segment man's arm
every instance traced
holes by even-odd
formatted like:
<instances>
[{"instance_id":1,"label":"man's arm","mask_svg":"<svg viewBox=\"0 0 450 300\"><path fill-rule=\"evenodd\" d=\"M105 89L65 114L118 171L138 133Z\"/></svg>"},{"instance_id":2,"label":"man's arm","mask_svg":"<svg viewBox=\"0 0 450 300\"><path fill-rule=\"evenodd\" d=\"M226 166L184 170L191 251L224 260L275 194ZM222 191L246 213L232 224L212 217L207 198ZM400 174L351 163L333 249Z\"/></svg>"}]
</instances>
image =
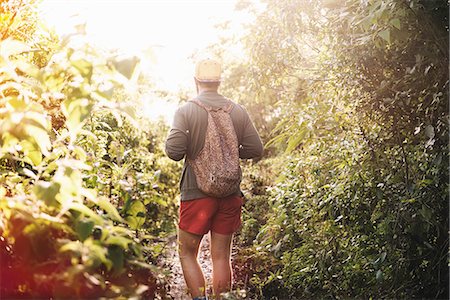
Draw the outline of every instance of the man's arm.
<instances>
[{"instance_id":1,"label":"man's arm","mask_svg":"<svg viewBox=\"0 0 450 300\"><path fill-rule=\"evenodd\" d=\"M188 132L186 120L183 112L180 107L176 112L174 116L173 123L168 136L166 140L165 147L165 151L168 157L176 161L183 159L186 154L187 149L188 137Z\"/></svg>"},{"instance_id":2,"label":"man's arm","mask_svg":"<svg viewBox=\"0 0 450 300\"><path fill-rule=\"evenodd\" d=\"M242 139L239 148L239 157L242 159L258 159L262 157L263 153L263 146L259 135L250 119L246 110L245 110L244 129Z\"/></svg>"}]
</instances>

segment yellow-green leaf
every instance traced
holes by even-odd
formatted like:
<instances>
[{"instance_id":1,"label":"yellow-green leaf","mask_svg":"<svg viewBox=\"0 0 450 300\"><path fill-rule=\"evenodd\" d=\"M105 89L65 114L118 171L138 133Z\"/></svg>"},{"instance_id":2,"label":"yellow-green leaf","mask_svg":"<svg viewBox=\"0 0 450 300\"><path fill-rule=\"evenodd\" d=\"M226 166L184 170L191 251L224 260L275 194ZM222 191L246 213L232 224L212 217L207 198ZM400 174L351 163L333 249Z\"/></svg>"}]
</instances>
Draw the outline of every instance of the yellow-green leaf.
<instances>
[{"instance_id":1,"label":"yellow-green leaf","mask_svg":"<svg viewBox=\"0 0 450 300\"><path fill-rule=\"evenodd\" d=\"M130 208L126 211L129 215L126 219L129 225L132 229L137 229L141 227L144 223L145 221L145 217L146 209L144 204L140 201L133 201L130 206Z\"/></svg>"},{"instance_id":2,"label":"yellow-green leaf","mask_svg":"<svg viewBox=\"0 0 450 300\"><path fill-rule=\"evenodd\" d=\"M92 77L93 68L92 63L84 59L80 59L72 61L72 65L78 70L83 77L86 77L90 79L91 75Z\"/></svg>"},{"instance_id":3,"label":"yellow-green leaf","mask_svg":"<svg viewBox=\"0 0 450 300\"><path fill-rule=\"evenodd\" d=\"M37 198L44 201L47 205L52 206L56 206L57 204L56 196L59 192L61 187L59 183L42 181L39 181L34 187L33 191Z\"/></svg>"},{"instance_id":4,"label":"yellow-green leaf","mask_svg":"<svg viewBox=\"0 0 450 300\"><path fill-rule=\"evenodd\" d=\"M71 251L77 253L81 253L83 248L83 246L81 242L79 241L73 241L66 243L59 249L61 251L59 252Z\"/></svg>"},{"instance_id":5,"label":"yellow-green leaf","mask_svg":"<svg viewBox=\"0 0 450 300\"><path fill-rule=\"evenodd\" d=\"M98 206L105 211L109 216L113 220L122 222L124 221L118 212L115 206L113 206L109 200L110 199L104 198L102 198L98 200Z\"/></svg>"},{"instance_id":6,"label":"yellow-green leaf","mask_svg":"<svg viewBox=\"0 0 450 300\"><path fill-rule=\"evenodd\" d=\"M128 244L133 242L132 240L124 237L118 236L110 236L105 242L106 244L111 245L116 245L124 249L128 249Z\"/></svg>"},{"instance_id":7,"label":"yellow-green leaf","mask_svg":"<svg viewBox=\"0 0 450 300\"><path fill-rule=\"evenodd\" d=\"M384 30L378 33L378 35L388 43L390 43L391 42L390 31L391 30L387 29L385 30Z\"/></svg>"},{"instance_id":8,"label":"yellow-green leaf","mask_svg":"<svg viewBox=\"0 0 450 300\"><path fill-rule=\"evenodd\" d=\"M42 128L28 124L26 125L25 126L25 130L28 136L28 140L31 140L31 142L36 144L39 148L40 152L45 156L49 154L49 149L51 148L51 144L49 136L47 131L42 129Z\"/></svg>"},{"instance_id":9,"label":"yellow-green leaf","mask_svg":"<svg viewBox=\"0 0 450 300\"><path fill-rule=\"evenodd\" d=\"M394 26L396 28L400 30L401 28L401 24L399 19L397 18L393 18L395 19L390 20L390 24Z\"/></svg>"},{"instance_id":10,"label":"yellow-green leaf","mask_svg":"<svg viewBox=\"0 0 450 300\"><path fill-rule=\"evenodd\" d=\"M24 140L19 144L22 146L22 150L25 156L25 160L29 163L34 166L39 166L42 161L42 154L40 151L39 147L34 141L32 142L28 140Z\"/></svg>"},{"instance_id":11,"label":"yellow-green leaf","mask_svg":"<svg viewBox=\"0 0 450 300\"><path fill-rule=\"evenodd\" d=\"M82 127L84 122L89 115L92 109L93 105L88 99L66 99L62 104L62 110L66 118L66 124L70 132L75 132L79 131Z\"/></svg>"},{"instance_id":12,"label":"yellow-green leaf","mask_svg":"<svg viewBox=\"0 0 450 300\"><path fill-rule=\"evenodd\" d=\"M75 210L83 214L88 217L92 218L97 224L99 224L103 223L103 222L102 218L97 215L97 214L85 205L77 202L72 202L68 204L67 208L70 209Z\"/></svg>"}]
</instances>

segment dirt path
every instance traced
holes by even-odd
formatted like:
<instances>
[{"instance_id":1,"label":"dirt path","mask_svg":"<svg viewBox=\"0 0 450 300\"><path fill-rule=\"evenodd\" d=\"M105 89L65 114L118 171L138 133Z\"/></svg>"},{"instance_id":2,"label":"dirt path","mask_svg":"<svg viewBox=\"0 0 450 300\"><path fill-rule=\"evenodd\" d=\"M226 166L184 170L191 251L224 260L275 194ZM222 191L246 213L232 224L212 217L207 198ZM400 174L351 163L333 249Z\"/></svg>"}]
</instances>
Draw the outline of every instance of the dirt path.
<instances>
[{"instance_id":1,"label":"dirt path","mask_svg":"<svg viewBox=\"0 0 450 300\"><path fill-rule=\"evenodd\" d=\"M186 285L184 281L182 270L178 255L177 246L177 241L175 238L168 246L167 254L165 256L167 268L172 272L168 280L169 286L169 296L177 300L188 300L192 299L188 295ZM210 259L209 242L209 238L210 238L209 234L204 236L200 246L199 257L199 261L202 269L204 273L207 286L209 295L211 291L210 291L212 283L211 279L212 269L212 264Z\"/></svg>"}]
</instances>

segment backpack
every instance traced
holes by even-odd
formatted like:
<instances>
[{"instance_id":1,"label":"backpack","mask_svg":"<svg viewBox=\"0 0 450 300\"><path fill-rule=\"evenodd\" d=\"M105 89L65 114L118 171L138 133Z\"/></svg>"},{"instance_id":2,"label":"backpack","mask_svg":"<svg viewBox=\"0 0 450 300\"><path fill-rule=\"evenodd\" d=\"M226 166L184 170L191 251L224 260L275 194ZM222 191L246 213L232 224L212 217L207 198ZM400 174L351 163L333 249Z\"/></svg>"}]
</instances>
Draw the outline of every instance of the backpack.
<instances>
[{"instance_id":1,"label":"backpack","mask_svg":"<svg viewBox=\"0 0 450 300\"><path fill-rule=\"evenodd\" d=\"M230 114L234 104L230 101L229 105L223 108L214 108L206 106L197 99L189 100L207 111L208 115L208 124L206 130L204 146L199 153L194 159L188 158L188 162L194 172L196 179L198 188L205 194L217 198L222 198L230 195L238 190L241 180L241 171L239 163L239 149L238 140Z\"/></svg>"}]
</instances>

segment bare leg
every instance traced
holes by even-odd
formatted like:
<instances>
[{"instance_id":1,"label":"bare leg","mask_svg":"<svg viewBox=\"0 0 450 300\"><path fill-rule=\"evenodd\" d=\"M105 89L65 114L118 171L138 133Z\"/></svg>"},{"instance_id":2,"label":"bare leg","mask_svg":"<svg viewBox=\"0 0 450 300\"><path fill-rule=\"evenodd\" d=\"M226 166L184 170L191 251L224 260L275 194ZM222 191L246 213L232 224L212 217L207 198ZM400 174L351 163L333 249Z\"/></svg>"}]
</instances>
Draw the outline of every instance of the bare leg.
<instances>
[{"instance_id":1,"label":"bare leg","mask_svg":"<svg viewBox=\"0 0 450 300\"><path fill-rule=\"evenodd\" d=\"M227 292L231 290L232 280L231 257L231 249L232 239L233 235L225 235L211 232L211 256L213 264L213 291L215 296L220 298L220 293Z\"/></svg>"},{"instance_id":2,"label":"bare leg","mask_svg":"<svg viewBox=\"0 0 450 300\"><path fill-rule=\"evenodd\" d=\"M180 229L179 228L178 242L179 252L179 256L182 268L185 281L189 291L192 297L196 297L205 296L205 280L200 266L198 262L197 258L199 247L201 241L203 236L189 233Z\"/></svg>"}]
</instances>

